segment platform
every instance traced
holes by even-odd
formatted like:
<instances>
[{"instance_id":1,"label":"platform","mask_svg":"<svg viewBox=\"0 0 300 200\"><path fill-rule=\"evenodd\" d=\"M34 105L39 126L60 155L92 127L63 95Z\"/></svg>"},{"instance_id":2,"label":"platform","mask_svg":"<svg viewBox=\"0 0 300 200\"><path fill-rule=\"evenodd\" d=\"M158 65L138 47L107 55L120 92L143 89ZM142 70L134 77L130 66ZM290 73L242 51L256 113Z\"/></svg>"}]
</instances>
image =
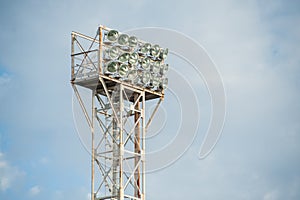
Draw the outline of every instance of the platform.
<instances>
[{"instance_id":1,"label":"platform","mask_svg":"<svg viewBox=\"0 0 300 200\"><path fill-rule=\"evenodd\" d=\"M164 99L164 94L163 92L153 91L149 89L137 86L124 81L101 74L94 73L84 78L76 79L70 82L72 83L92 90L96 90L97 93L106 96L105 90L104 90L103 86L100 81L101 77L105 83L106 86L109 93L110 93L110 95L117 85L118 84L122 84L132 89L130 92L132 92L132 90L145 91L145 101L160 98ZM133 99L133 95L129 95L132 96L129 100L133 102L134 101Z\"/></svg>"}]
</instances>

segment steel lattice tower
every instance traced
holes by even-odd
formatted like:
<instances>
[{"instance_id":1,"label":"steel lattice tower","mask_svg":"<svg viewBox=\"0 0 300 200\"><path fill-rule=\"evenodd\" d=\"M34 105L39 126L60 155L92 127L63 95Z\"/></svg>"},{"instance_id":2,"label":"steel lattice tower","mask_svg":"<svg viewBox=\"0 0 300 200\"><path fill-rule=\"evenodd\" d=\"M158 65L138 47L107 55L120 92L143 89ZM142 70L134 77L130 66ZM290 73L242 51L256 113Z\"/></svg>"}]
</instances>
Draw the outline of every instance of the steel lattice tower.
<instances>
[{"instance_id":1,"label":"steel lattice tower","mask_svg":"<svg viewBox=\"0 0 300 200\"><path fill-rule=\"evenodd\" d=\"M146 131L154 116L161 102L164 98L164 93L163 88L159 91L128 82L122 80L118 78L109 76L104 73L105 58L104 54L110 44L104 42L104 36L110 29L100 26L95 37L90 37L73 31L71 35L72 40L71 53L71 83L76 97L80 105L91 131L92 144L91 155L92 159L91 164L91 200L98 200L108 199L121 200L128 199L137 200L145 200L145 141ZM92 108L87 108L81 96L78 86L90 89L92 94L91 98ZM156 101L156 106L149 118L147 120L145 114L145 103L149 100ZM90 117L88 109L92 109Z\"/></svg>"}]
</instances>

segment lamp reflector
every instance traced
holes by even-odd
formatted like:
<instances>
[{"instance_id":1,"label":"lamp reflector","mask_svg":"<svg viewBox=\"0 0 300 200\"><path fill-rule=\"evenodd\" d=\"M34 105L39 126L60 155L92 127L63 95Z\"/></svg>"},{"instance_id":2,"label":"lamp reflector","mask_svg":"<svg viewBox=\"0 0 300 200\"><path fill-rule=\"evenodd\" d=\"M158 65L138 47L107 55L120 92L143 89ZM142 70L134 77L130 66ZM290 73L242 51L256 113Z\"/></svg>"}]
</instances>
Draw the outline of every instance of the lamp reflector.
<instances>
[{"instance_id":1,"label":"lamp reflector","mask_svg":"<svg viewBox=\"0 0 300 200\"><path fill-rule=\"evenodd\" d=\"M137 70L132 70L128 72L127 76L128 80L129 80L133 83L135 83L137 79L138 75Z\"/></svg>"},{"instance_id":2,"label":"lamp reflector","mask_svg":"<svg viewBox=\"0 0 300 200\"><path fill-rule=\"evenodd\" d=\"M149 82L151 78L151 75L149 71L143 71L141 78L141 82L145 85L147 85Z\"/></svg>"},{"instance_id":3,"label":"lamp reflector","mask_svg":"<svg viewBox=\"0 0 300 200\"><path fill-rule=\"evenodd\" d=\"M121 34L118 39L118 43L121 45L126 46L124 45L128 45L129 41L129 36L126 34Z\"/></svg>"},{"instance_id":4,"label":"lamp reflector","mask_svg":"<svg viewBox=\"0 0 300 200\"><path fill-rule=\"evenodd\" d=\"M113 61L113 62L108 63L107 68L107 72L111 73L115 73L117 71L119 63L118 65L118 63Z\"/></svg>"},{"instance_id":5,"label":"lamp reflector","mask_svg":"<svg viewBox=\"0 0 300 200\"><path fill-rule=\"evenodd\" d=\"M150 43L146 43L140 48L140 52L143 54L148 54L151 48L151 44Z\"/></svg>"},{"instance_id":6,"label":"lamp reflector","mask_svg":"<svg viewBox=\"0 0 300 200\"><path fill-rule=\"evenodd\" d=\"M160 78L156 76L152 76L152 78L150 82L152 87L155 89L157 89L159 87L160 83Z\"/></svg>"},{"instance_id":7,"label":"lamp reflector","mask_svg":"<svg viewBox=\"0 0 300 200\"><path fill-rule=\"evenodd\" d=\"M163 79L160 85L162 89L166 89L168 85L168 78L163 78Z\"/></svg>"},{"instance_id":8,"label":"lamp reflector","mask_svg":"<svg viewBox=\"0 0 300 200\"><path fill-rule=\"evenodd\" d=\"M169 68L169 65L168 64L165 64L161 65L161 70L160 68L161 75L164 75L162 76L166 75L167 72Z\"/></svg>"},{"instance_id":9,"label":"lamp reflector","mask_svg":"<svg viewBox=\"0 0 300 200\"><path fill-rule=\"evenodd\" d=\"M135 65L138 61L139 56L138 55L138 54L134 52L135 53L130 54L129 56L129 60L128 61L131 65Z\"/></svg>"},{"instance_id":10,"label":"lamp reflector","mask_svg":"<svg viewBox=\"0 0 300 200\"><path fill-rule=\"evenodd\" d=\"M154 62L153 63L151 69L152 72L156 74L160 72L160 67L161 69L160 62L156 61Z\"/></svg>"},{"instance_id":11,"label":"lamp reflector","mask_svg":"<svg viewBox=\"0 0 300 200\"><path fill-rule=\"evenodd\" d=\"M168 48L164 49L161 49L160 51L159 58L162 60L166 59L168 54Z\"/></svg>"},{"instance_id":12,"label":"lamp reflector","mask_svg":"<svg viewBox=\"0 0 300 200\"><path fill-rule=\"evenodd\" d=\"M107 34L107 38L108 40L113 42L117 40L119 36L119 35L118 31L114 30L110 30Z\"/></svg>"},{"instance_id":13,"label":"lamp reflector","mask_svg":"<svg viewBox=\"0 0 300 200\"><path fill-rule=\"evenodd\" d=\"M130 38L129 36L129 46L133 48L137 46L138 42L138 40L135 36L131 36Z\"/></svg>"},{"instance_id":14,"label":"lamp reflector","mask_svg":"<svg viewBox=\"0 0 300 200\"><path fill-rule=\"evenodd\" d=\"M119 67L119 74L121 77L125 77L127 75L128 71L128 65L124 64L121 64Z\"/></svg>"},{"instance_id":15,"label":"lamp reflector","mask_svg":"<svg viewBox=\"0 0 300 200\"><path fill-rule=\"evenodd\" d=\"M150 55L154 57L158 57L160 53L160 49L159 45L153 45L150 50Z\"/></svg>"},{"instance_id":16,"label":"lamp reflector","mask_svg":"<svg viewBox=\"0 0 300 200\"><path fill-rule=\"evenodd\" d=\"M112 59L116 59L118 56L119 55L119 51L117 47L115 46L113 47L108 50L109 54L109 57Z\"/></svg>"},{"instance_id":17,"label":"lamp reflector","mask_svg":"<svg viewBox=\"0 0 300 200\"><path fill-rule=\"evenodd\" d=\"M150 59L146 57L144 58L142 58L141 63L141 67L146 70L148 70L150 66Z\"/></svg>"},{"instance_id":18,"label":"lamp reflector","mask_svg":"<svg viewBox=\"0 0 300 200\"><path fill-rule=\"evenodd\" d=\"M123 63L124 63L128 62L129 58L129 53L124 53L120 56L119 56L118 60Z\"/></svg>"}]
</instances>

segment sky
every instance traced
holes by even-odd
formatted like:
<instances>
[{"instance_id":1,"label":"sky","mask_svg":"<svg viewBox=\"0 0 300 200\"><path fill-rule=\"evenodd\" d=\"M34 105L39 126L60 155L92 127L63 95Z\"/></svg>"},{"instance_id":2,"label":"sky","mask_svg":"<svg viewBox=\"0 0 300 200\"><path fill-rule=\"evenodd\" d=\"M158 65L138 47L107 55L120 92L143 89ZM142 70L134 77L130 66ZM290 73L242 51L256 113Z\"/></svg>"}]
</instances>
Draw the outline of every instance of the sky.
<instances>
[{"instance_id":1,"label":"sky","mask_svg":"<svg viewBox=\"0 0 300 200\"><path fill-rule=\"evenodd\" d=\"M9 200L19 198L26 200L35 199L56 200L68 198L76 200L88 199L90 188L90 158L78 136L73 117L72 100L72 89L70 83L70 31L77 31L94 37L98 25L102 24L122 31L143 27L157 27L170 29L181 32L194 40L204 48L216 65L223 80L226 93L226 119L220 140L210 155L201 161L198 155L210 118L210 99L202 79L191 79L191 87L195 90L201 117L197 136L183 156L171 165L155 172L147 174L147 199L207 199L211 200L230 199L236 200L245 199L277 200L281 199L300 200L300 95L299 91L300 85L300 1L267 0L263 1L254 0L196 1L157 1L135 0L113 1L84 1L80 0L62 1L13 0L0 3L0 135L0 199ZM161 136L164 140L157 144L162 145L173 137L174 129L171 125L180 122L180 113L176 109L176 98L169 92L160 112L167 124ZM184 71L185 62L175 57L170 57L171 68ZM156 150L158 137L147 144L150 150ZM151 131L160 126L159 120L154 120ZM189 80L189 75L182 72L182 76ZM170 90L172 85L175 81L170 80ZM187 120L195 120L192 115Z\"/></svg>"}]
</instances>

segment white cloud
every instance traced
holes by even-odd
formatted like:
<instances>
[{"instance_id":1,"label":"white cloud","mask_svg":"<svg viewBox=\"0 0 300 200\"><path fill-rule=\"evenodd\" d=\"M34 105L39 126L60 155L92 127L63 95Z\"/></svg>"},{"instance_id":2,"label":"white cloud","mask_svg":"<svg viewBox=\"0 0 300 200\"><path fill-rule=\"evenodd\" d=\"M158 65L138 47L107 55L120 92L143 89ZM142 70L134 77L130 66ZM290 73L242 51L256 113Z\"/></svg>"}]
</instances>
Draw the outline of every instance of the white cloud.
<instances>
[{"instance_id":1,"label":"white cloud","mask_svg":"<svg viewBox=\"0 0 300 200\"><path fill-rule=\"evenodd\" d=\"M6 177L2 177L0 181L0 187L2 191L3 191L7 190L10 186L10 180Z\"/></svg>"},{"instance_id":2,"label":"white cloud","mask_svg":"<svg viewBox=\"0 0 300 200\"><path fill-rule=\"evenodd\" d=\"M4 86L10 82L11 81L11 77L6 73L5 73L1 75L0 78L0 87Z\"/></svg>"},{"instance_id":3,"label":"white cloud","mask_svg":"<svg viewBox=\"0 0 300 200\"><path fill-rule=\"evenodd\" d=\"M12 82L12 78L9 74L5 73L1 74L0 72L0 97L1 98L5 96L7 91L8 91L8 86L10 86Z\"/></svg>"},{"instance_id":4,"label":"white cloud","mask_svg":"<svg viewBox=\"0 0 300 200\"><path fill-rule=\"evenodd\" d=\"M72 199L73 200L90 200L91 198L91 196L89 192L89 188L84 187L80 187L78 188L74 188L69 191L73 191L71 193L67 191L69 190L63 189L65 190L59 189L55 190L52 194L52 195L47 194L49 196L51 200L62 200L67 199L67 197Z\"/></svg>"},{"instance_id":5,"label":"white cloud","mask_svg":"<svg viewBox=\"0 0 300 200\"><path fill-rule=\"evenodd\" d=\"M277 200L278 198L278 192L275 190L271 191L270 191L265 194L263 198L263 200Z\"/></svg>"},{"instance_id":6,"label":"white cloud","mask_svg":"<svg viewBox=\"0 0 300 200\"><path fill-rule=\"evenodd\" d=\"M56 200L60 199L64 199L64 195L62 191L60 190L56 190L54 193L54 198L52 198Z\"/></svg>"},{"instance_id":7,"label":"white cloud","mask_svg":"<svg viewBox=\"0 0 300 200\"><path fill-rule=\"evenodd\" d=\"M38 160L34 161L31 162L31 166L34 168L36 168L42 165L44 165L44 166L48 164L49 164L50 161L48 157L42 156L44 157L39 158Z\"/></svg>"},{"instance_id":8,"label":"white cloud","mask_svg":"<svg viewBox=\"0 0 300 200\"><path fill-rule=\"evenodd\" d=\"M25 175L25 173L17 168L18 167L13 166L6 160L5 159L4 155L1 151L0 154L0 191L4 192L13 186L17 179L18 179Z\"/></svg>"},{"instance_id":9,"label":"white cloud","mask_svg":"<svg viewBox=\"0 0 300 200\"><path fill-rule=\"evenodd\" d=\"M41 191L41 190L40 186L36 185L37 186L32 186L34 187L30 188L29 193L31 196L35 196L39 194Z\"/></svg>"},{"instance_id":10,"label":"white cloud","mask_svg":"<svg viewBox=\"0 0 300 200\"><path fill-rule=\"evenodd\" d=\"M49 163L49 159L47 157L43 157L39 160L39 164L40 163L44 165Z\"/></svg>"},{"instance_id":11,"label":"white cloud","mask_svg":"<svg viewBox=\"0 0 300 200\"><path fill-rule=\"evenodd\" d=\"M0 168L8 167L7 166L7 162L3 161L0 161Z\"/></svg>"}]
</instances>

